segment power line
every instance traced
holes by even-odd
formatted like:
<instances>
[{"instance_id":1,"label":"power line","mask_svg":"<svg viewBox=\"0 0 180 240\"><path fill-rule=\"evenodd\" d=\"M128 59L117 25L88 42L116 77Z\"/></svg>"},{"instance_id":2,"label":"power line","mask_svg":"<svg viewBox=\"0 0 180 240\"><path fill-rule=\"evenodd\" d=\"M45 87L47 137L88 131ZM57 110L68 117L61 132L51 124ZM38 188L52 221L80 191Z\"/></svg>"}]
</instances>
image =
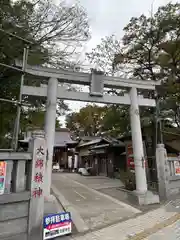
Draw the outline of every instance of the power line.
<instances>
[{"instance_id":1,"label":"power line","mask_svg":"<svg viewBox=\"0 0 180 240\"><path fill-rule=\"evenodd\" d=\"M30 106L32 106L30 104L26 103L22 103L16 100L12 100L8 99L0 98L0 101L12 103L16 105Z\"/></svg>"},{"instance_id":2,"label":"power line","mask_svg":"<svg viewBox=\"0 0 180 240\"><path fill-rule=\"evenodd\" d=\"M4 66L4 67L8 68L21 72L23 72L23 70L15 67L13 66L11 66L6 64L0 63L0 66Z\"/></svg>"},{"instance_id":3,"label":"power line","mask_svg":"<svg viewBox=\"0 0 180 240\"><path fill-rule=\"evenodd\" d=\"M22 41L28 44L28 45L32 45L34 44L30 41L21 37L9 32L4 30L5 29L0 28L0 31L8 35L10 35L10 36Z\"/></svg>"}]
</instances>

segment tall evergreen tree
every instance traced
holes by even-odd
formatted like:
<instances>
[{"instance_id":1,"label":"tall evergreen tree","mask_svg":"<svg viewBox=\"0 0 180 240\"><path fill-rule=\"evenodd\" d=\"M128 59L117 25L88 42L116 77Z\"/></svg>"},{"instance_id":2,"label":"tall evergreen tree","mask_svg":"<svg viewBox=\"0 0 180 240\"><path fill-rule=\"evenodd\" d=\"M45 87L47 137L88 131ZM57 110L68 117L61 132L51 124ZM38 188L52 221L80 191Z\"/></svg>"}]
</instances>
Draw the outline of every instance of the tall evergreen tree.
<instances>
[{"instance_id":1,"label":"tall evergreen tree","mask_svg":"<svg viewBox=\"0 0 180 240\"><path fill-rule=\"evenodd\" d=\"M43 65L49 64L56 67L66 67L70 65L71 61L70 56L80 50L83 43L89 39L89 27L86 13L82 7L78 5L69 6L62 2L57 6L50 1L43 0L35 1L17 0L19 1L3 0L0 3L0 28L8 32L30 41L34 44L29 49L28 64ZM0 32L0 63L11 65L13 65L16 58L17 59L22 60L24 47L26 47L26 43L1 31ZM11 70L0 65L0 88L1 92L0 97L12 100L17 100L19 95L20 83L20 73ZM12 134L15 122L16 110L16 106L12 104L0 101L0 146L4 146L8 147L5 141L5 136L12 136ZM31 104L31 107L23 109L21 121L21 129L24 129L28 125L37 125L32 119L32 113L33 116L37 115L37 111L44 111L44 107L45 99L35 98L26 96L22 99ZM67 109L67 105L60 101L58 109ZM25 78L26 83L32 84L32 80ZM43 118L39 117L42 121L39 125L43 128Z\"/></svg>"}]
</instances>

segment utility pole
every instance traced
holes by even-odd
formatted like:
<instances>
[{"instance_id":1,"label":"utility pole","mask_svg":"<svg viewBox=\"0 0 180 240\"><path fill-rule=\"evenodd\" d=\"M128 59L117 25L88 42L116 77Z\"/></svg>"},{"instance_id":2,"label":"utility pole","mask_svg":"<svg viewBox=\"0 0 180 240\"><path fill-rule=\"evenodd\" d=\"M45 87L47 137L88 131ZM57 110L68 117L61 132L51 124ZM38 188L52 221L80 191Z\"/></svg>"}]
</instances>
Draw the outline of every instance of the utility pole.
<instances>
[{"instance_id":1,"label":"utility pole","mask_svg":"<svg viewBox=\"0 0 180 240\"><path fill-rule=\"evenodd\" d=\"M14 130L15 134L14 143L13 145L15 146L13 146L15 150L17 150L18 144L18 139L20 124L21 109L22 103L22 88L24 83L24 79L25 71L27 63L29 48L29 47L28 45L25 49L24 47L23 60L22 67L22 71L20 87L19 99L19 103L17 107L17 114L15 128L15 132Z\"/></svg>"},{"instance_id":2,"label":"utility pole","mask_svg":"<svg viewBox=\"0 0 180 240\"><path fill-rule=\"evenodd\" d=\"M155 118L156 122L156 147L157 145L157 144L161 143L161 144L163 143L163 139L162 126L162 118L160 116L160 98L159 100L158 96L156 92L156 120Z\"/></svg>"}]
</instances>

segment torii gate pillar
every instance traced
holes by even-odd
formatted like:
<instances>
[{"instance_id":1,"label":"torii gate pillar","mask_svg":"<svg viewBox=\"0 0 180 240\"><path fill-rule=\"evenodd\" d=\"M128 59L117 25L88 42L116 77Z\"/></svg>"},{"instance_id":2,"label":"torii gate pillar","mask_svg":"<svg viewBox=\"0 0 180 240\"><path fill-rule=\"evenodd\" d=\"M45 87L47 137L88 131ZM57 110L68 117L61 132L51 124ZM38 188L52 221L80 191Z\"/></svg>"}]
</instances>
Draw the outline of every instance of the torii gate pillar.
<instances>
[{"instance_id":1,"label":"torii gate pillar","mask_svg":"<svg viewBox=\"0 0 180 240\"><path fill-rule=\"evenodd\" d=\"M56 110L57 98L58 80L55 78L50 78L48 82L47 95L46 115L45 118L45 135L47 146L48 151L47 158L46 170L45 181L46 181L45 188L45 197L49 197L50 195L51 184L52 166L53 157L54 145L55 132L56 118Z\"/></svg>"},{"instance_id":2,"label":"torii gate pillar","mask_svg":"<svg viewBox=\"0 0 180 240\"><path fill-rule=\"evenodd\" d=\"M143 145L142 136L141 125L140 120L139 107L138 100L137 89L134 87L132 87L130 91L130 98L131 102L130 109L130 118L131 126L132 138L133 150L135 167L136 187L137 194L138 193L142 193L142 194L147 192L147 183L145 166Z\"/></svg>"}]
</instances>

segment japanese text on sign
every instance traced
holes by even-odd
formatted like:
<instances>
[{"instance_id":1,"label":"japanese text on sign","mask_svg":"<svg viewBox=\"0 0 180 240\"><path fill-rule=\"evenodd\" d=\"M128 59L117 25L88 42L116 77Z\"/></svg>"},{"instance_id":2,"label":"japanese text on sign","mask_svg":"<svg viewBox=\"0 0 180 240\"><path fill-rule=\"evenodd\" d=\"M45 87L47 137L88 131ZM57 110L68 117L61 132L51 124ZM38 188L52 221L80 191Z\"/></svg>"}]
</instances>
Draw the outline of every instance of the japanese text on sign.
<instances>
[{"instance_id":1,"label":"japanese text on sign","mask_svg":"<svg viewBox=\"0 0 180 240\"><path fill-rule=\"evenodd\" d=\"M70 219L70 214L68 213L65 213L61 214L50 216L45 217L45 221L46 225L53 224L65 221L69 221Z\"/></svg>"},{"instance_id":2,"label":"japanese text on sign","mask_svg":"<svg viewBox=\"0 0 180 240\"><path fill-rule=\"evenodd\" d=\"M41 154L39 155L44 155L44 150L42 146L41 146L37 149L36 154L38 155Z\"/></svg>"},{"instance_id":3,"label":"japanese text on sign","mask_svg":"<svg viewBox=\"0 0 180 240\"><path fill-rule=\"evenodd\" d=\"M69 212L64 212L64 213L48 215L49 216L44 217L44 239L49 239L68 234L70 234L72 230L72 227L71 216Z\"/></svg>"},{"instance_id":4,"label":"japanese text on sign","mask_svg":"<svg viewBox=\"0 0 180 240\"><path fill-rule=\"evenodd\" d=\"M41 172L37 173L39 172L37 172L34 177L34 181L40 183L44 182L43 181L43 176Z\"/></svg>"},{"instance_id":5,"label":"japanese text on sign","mask_svg":"<svg viewBox=\"0 0 180 240\"><path fill-rule=\"evenodd\" d=\"M35 168L39 168L42 169L44 164L43 160L41 159L37 159L36 161Z\"/></svg>"},{"instance_id":6,"label":"japanese text on sign","mask_svg":"<svg viewBox=\"0 0 180 240\"><path fill-rule=\"evenodd\" d=\"M43 193L42 185L43 181L43 175L44 163L44 159L45 155L44 148L41 146L36 149L35 161L35 165L33 181L34 187L32 191L32 196L35 198L41 197Z\"/></svg>"},{"instance_id":7,"label":"japanese text on sign","mask_svg":"<svg viewBox=\"0 0 180 240\"><path fill-rule=\"evenodd\" d=\"M39 197L42 195L42 191L43 191L40 187L38 188L34 188L33 191L33 197L36 197L34 198Z\"/></svg>"}]
</instances>

